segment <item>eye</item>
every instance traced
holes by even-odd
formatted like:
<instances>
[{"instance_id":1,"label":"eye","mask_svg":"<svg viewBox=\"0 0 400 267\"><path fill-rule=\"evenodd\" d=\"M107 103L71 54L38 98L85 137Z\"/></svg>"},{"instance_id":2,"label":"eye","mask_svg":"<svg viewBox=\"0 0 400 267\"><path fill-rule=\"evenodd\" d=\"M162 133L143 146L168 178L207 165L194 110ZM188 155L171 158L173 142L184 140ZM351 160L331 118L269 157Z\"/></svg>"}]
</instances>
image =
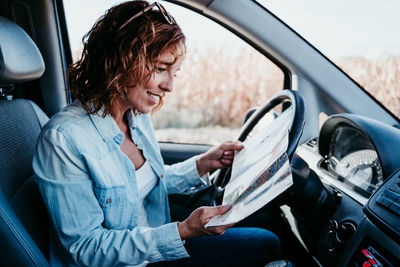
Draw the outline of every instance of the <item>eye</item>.
<instances>
[{"instance_id":1,"label":"eye","mask_svg":"<svg viewBox=\"0 0 400 267\"><path fill-rule=\"evenodd\" d=\"M162 67L158 67L156 66L155 68L156 72L162 73L163 72L167 70L166 68Z\"/></svg>"}]
</instances>

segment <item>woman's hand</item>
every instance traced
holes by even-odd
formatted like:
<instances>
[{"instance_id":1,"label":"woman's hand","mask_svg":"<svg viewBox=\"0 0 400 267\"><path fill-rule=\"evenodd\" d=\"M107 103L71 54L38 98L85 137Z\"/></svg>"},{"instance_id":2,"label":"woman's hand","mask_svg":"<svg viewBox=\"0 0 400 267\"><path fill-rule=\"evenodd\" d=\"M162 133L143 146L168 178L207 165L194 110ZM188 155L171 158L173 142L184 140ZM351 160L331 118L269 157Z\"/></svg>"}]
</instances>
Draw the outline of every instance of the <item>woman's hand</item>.
<instances>
[{"instance_id":1,"label":"woman's hand","mask_svg":"<svg viewBox=\"0 0 400 267\"><path fill-rule=\"evenodd\" d=\"M235 150L240 150L244 147L240 141L226 141L220 145L212 148L207 152L200 155L196 160L197 168L199 175L202 176L209 172L219 168L222 168L231 166L233 159Z\"/></svg>"},{"instance_id":2,"label":"woman's hand","mask_svg":"<svg viewBox=\"0 0 400 267\"><path fill-rule=\"evenodd\" d=\"M225 233L226 229L232 227L234 224L204 228L204 227L214 216L226 213L231 207L231 205L222 205L224 206L206 207L202 207L198 208L191 213L187 219L182 222L178 223L178 230L182 240L188 239L188 238L196 236L205 234L210 235L216 234L221 235Z\"/></svg>"}]
</instances>

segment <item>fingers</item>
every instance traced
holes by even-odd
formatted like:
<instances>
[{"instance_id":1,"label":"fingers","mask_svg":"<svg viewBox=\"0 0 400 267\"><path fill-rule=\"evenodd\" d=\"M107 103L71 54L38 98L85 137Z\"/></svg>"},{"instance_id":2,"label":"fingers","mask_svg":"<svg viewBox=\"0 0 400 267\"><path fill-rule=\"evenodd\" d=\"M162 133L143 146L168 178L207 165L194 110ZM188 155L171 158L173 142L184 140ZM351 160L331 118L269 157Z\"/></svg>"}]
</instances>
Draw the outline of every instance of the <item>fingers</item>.
<instances>
[{"instance_id":1,"label":"fingers","mask_svg":"<svg viewBox=\"0 0 400 267\"><path fill-rule=\"evenodd\" d=\"M228 225L220 226L205 228L204 226L214 217L218 215L226 213L232 206L228 204L229 205L224 205L213 207L200 207L191 213L187 219L180 223L178 223L178 230L182 240L195 236L206 234L207 235L212 235L216 234L220 235L225 233L226 229L233 225Z\"/></svg>"},{"instance_id":2,"label":"fingers","mask_svg":"<svg viewBox=\"0 0 400 267\"><path fill-rule=\"evenodd\" d=\"M240 150L243 148L243 144L239 141L226 141L220 145L213 148L207 152L200 155L196 161L196 164L199 175L202 176L208 172L212 171L218 168L222 168L231 166L233 161L234 155L234 150Z\"/></svg>"},{"instance_id":3,"label":"fingers","mask_svg":"<svg viewBox=\"0 0 400 267\"><path fill-rule=\"evenodd\" d=\"M235 225L234 223L232 224L231 224L220 226L211 227L207 228L208 232L211 232L212 234L223 235L226 231L229 228Z\"/></svg>"},{"instance_id":4,"label":"fingers","mask_svg":"<svg viewBox=\"0 0 400 267\"><path fill-rule=\"evenodd\" d=\"M228 149L226 152L225 150L220 160L222 164L227 165L231 165L231 164L233 161L234 155L234 151L230 151Z\"/></svg>"},{"instance_id":5,"label":"fingers","mask_svg":"<svg viewBox=\"0 0 400 267\"><path fill-rule=\"evenodd\" d=\"M224 227L210 227L209 230L212 234L222 235L226 232L226 228Z\"/></svg>"},{"instance_id":6,"label":"fingers","mask_svg":"<svg viewBox=\"0 0 400 267\"><path fill-rule=\"evenodd\" d=\"M243 144L239 141L227 141L222 144L221 144L220 148L224 150L224 151L220 159L221 164L225 166L231 166L233 161L234 155L234 151L236 150L240 150L243 148Z\"/></svg>"},{"instance_id":7,"label":"fingers","mask_svg":"<svg viewBox=\"0 0 400 267\"><path fill-rule=\"evenodd\" d=\"M221 167L228 167L232 165L233 161L233 160L224 159L220 159L221 164L224 165Z\"/></svg>"},{"instance_id":8,"label":"fingers","mask_svg":"<svg viewBox=\"0 0 400 267\"><path fill-rule=\"evenodd\" d=\"M243 148L243 144L239 141L234 141L228 140L230 141L226 141L220 145L220 148L224 150L241 150Z\"/></svg>"},{"instance_id":9,"label":"fingers","mask_svg":"<svg viewBox=\"0 0 400 267\"><path fill-rule=\"evenodd\" d=\"M230 203L226 205L222 205L213 207L202 207L198 208L199 212L200 220L204 222L203 225L203 226L209 222L212 218L218 215L221 215L227 212L231 207Z\"/></svg>"},{"instance_id":10,"label":"fingers","mask_svg":"<svg viewBox=\"0 0 400 267\"><path fill-rule=\"evenodd\" d=\"M225 205L223 205L212 207L213 211L215 212L214 215L214 216L223 214L227 212L231 207L231 205L229 204Z\"/></svg>"},{"instance_id":11,"label":"fingers","mask_svg":"<svg viewBox=\"0 0 400 267\"><path fill-rule=\"evenodd\" d=\"M207 235L212 235L215 233L211 230L213 229L207 228L206 229L203 225L203 228L200 230Z\"/></svg>"},{"instance_id":12,"label":"fingers","mask_svg":"<svg viewBox=\"0 0 400 267\"><path fill-rule=\"evenodd\" d=\"M226 150L226 152L225 150L222 157L226 159L233 159L234 155L234 151L230 150Z\"/></svg>"},{"instance_id":13,"label":"fingers","mask_svg":"<svg viewBox=\"0 0 400 267\"><path fill-rule=\"evenodd\" d=\"M207 206L201 207L197 209L199 214L200 219L206 223L203 224L205 224L214 217L225 213L231 208L231 205L229 204L225 204L227 205L222 205L211 207L212 206Z\"/></svg>"}]
</instances>

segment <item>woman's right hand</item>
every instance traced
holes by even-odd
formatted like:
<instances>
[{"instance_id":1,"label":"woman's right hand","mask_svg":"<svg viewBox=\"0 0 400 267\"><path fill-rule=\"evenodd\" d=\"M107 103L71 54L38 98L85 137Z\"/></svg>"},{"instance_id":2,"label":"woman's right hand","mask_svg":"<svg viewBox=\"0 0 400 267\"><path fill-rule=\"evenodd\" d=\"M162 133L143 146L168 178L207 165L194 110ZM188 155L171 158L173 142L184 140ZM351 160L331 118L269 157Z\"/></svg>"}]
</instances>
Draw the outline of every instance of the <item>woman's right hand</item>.
<instances>
[{"instance_id":1,"label":"woman's right hand","mask_svg":"<svg viewBox=\"0 0 400 267\"><path fill-rule=\"evenodd\" d=\"M191 213L187 219L182 222L178 223L178 230L182 240L188 239L188 238L196 236L205 234L210 235L216 234L221 235L225 233L226 229L232 227L234 224L225 225L221 226L210 227L206 228L204 227L214 216L226 213L231 207L231 205L222 205L224 206L206 207L208 206L198 208Z\"/></svg>"}]
</instances>

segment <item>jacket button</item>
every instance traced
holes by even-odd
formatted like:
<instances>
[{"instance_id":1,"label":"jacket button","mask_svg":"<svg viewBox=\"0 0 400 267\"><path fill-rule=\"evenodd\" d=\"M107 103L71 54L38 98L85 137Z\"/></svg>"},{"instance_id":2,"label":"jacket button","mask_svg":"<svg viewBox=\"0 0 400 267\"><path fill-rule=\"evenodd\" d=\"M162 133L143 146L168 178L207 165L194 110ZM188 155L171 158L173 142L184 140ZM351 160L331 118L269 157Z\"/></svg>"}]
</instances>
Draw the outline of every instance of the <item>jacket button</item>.
<instances>
[{"instance_id":1,"label":"jacket button","mask_svg":"<svg viewBox=\"0 0 400 267\"><path fill-rule=\"evenodd\" d=\"M109 198L105 200L107 201L106 202L107 204L111 203L111 199Z\"/></svg>"}]
</instances>

